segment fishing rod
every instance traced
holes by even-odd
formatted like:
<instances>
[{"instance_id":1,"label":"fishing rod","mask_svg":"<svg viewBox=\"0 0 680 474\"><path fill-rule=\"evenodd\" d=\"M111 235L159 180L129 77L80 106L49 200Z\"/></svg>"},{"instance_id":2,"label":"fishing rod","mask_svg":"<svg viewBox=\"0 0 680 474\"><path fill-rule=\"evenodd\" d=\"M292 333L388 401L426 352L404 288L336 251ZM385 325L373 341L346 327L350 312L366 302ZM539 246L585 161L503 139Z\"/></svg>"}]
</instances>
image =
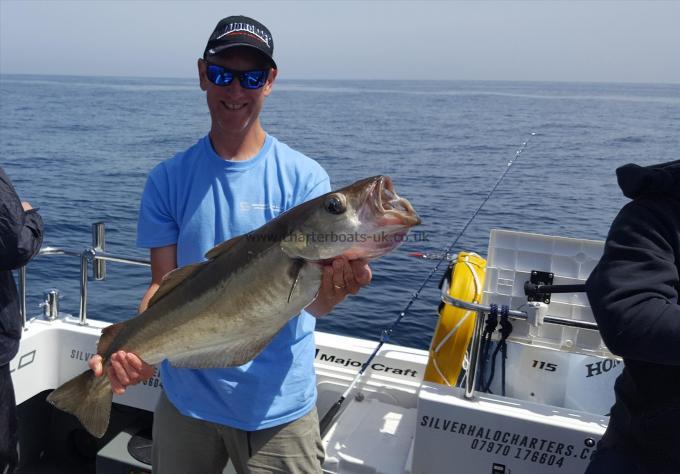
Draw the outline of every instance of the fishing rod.
<instances>
[{"instance_id":1,"label":"fishing rod","mask_svg":"<svg viewBox=\"0 0 680 474\"><path fill-rule=\"evenodd\" d=\"M390 340L393 331L406 314L432 277L438 270L443 261L448 261L452 250L472 222L482 209L508 173L512 166L527 146L531 137L535 136L537 132L531 132L530 137L524 142L516 152L514 157L507 163L506 168L497 180L479 206L467 221L452 243L446 247L439 255L438 253L439 258L436 264L389 328L383 330L378 344L367 360L362 366L348 387L337 402L330 408L320 421L320 432L322 438L326 435L331 425L347 398L363 375L383 345Z\"/></svg>"}]
</instances>

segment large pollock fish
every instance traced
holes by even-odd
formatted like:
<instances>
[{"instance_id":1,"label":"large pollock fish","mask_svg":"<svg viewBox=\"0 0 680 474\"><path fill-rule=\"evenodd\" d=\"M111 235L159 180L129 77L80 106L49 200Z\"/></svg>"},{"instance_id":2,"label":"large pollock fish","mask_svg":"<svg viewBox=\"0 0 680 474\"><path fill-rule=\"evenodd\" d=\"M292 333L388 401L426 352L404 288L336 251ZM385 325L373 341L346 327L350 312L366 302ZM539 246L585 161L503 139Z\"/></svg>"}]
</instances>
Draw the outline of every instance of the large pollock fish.
<instances>
[{"instance_id":1,"label":"large pollock fish","mask_svg":"<svg viewBox=\"0 0 680 474\"><path fill-rule=\"evenodd\" d=\"M389 177L379 176L365 179L292 208L256 230L217 245L206 254L207 261L179 268L167 274L145 311L132 319L104 328L96 352L103 357L106 372L110 356L119 349L132 352L151 365L166 359L175 367L200 368L231 367L241 365L256 357L290 318L296 315L315 298L321 283L322 262L343 255L349 259L376 258L389 252L401 243L411 227L421 222L409 201L396 195ZM76 416L91 434L101 438L108 427L112 398L111 386L107 376L97 377L89 370L58 387L46 399L57 407Z\"/></svg>"}]
</instances>

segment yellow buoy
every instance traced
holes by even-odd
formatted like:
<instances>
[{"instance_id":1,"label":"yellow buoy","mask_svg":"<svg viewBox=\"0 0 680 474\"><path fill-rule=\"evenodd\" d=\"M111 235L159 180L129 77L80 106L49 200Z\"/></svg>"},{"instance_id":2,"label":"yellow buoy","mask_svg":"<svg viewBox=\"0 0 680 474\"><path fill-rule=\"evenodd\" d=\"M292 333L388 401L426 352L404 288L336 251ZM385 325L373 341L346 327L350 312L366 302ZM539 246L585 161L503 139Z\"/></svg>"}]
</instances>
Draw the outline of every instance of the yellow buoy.
<instances>
[{"instance_id":1,"label":"yellow buoy","mask_svg":"<svg viewBox=\"0 0 680 474\"><path fill-rule=\"evenodd\" d=\"M473 333L476 312L445 305L439 311L440 317L432 339L424 380L432 382L454 386L457 381L462 368L465 354ZM486 265L486 260L474 253L466 252L460 252L457 257L450 281L448 292L450 296L468 302L480 303L482 299Z\"/></svg>"}]
</instances>

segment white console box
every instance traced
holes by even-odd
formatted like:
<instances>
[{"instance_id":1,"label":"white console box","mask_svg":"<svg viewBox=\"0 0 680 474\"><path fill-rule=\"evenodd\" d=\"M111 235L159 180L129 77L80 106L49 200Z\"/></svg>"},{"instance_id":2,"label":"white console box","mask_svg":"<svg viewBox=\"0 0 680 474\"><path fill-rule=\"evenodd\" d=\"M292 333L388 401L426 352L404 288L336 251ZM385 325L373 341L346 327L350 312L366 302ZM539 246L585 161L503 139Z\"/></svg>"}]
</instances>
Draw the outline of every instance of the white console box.
<instances>
[{"instance_id":1,"label":"white console box","mask_svg":"<svg viewBox=\"0 0 680 474\"><path fill-rule=\"evenodd\" d=\"M585 470L596 443L605 431L607 419L597 415L485 394L477 394L473 400L463 398L463 390L425 382L420 391L418 403L418 415L413 456L413 474L425 474L451 472L507 474L547 474L551 473L582 474Z\"/></svg>"}]
</instances>

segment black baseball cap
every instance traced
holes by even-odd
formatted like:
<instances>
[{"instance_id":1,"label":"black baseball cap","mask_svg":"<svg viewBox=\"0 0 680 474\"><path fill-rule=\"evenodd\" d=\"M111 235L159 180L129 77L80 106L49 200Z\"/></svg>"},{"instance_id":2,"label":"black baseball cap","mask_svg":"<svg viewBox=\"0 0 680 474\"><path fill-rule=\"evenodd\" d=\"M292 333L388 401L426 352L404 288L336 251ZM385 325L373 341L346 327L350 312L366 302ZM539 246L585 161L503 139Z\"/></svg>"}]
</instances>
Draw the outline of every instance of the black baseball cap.
<instances>
[{"instance_id":1,"label":"black baseball cap","mask_svg":"<svg viewBox=\"0 0 680 474\"><path fill-rule=\"evenodd\" d=\"M251 18L244 16L231 16L220 20L209 39L204 52L204 59L209 59L209 57L218 55L223 51L229 48L240 46L254 48L264 55L271 64L272 68L277 68L276 64L273 58L273 51L274 47L272 35L266 26Z\"/></svg>"}]
</instances>

